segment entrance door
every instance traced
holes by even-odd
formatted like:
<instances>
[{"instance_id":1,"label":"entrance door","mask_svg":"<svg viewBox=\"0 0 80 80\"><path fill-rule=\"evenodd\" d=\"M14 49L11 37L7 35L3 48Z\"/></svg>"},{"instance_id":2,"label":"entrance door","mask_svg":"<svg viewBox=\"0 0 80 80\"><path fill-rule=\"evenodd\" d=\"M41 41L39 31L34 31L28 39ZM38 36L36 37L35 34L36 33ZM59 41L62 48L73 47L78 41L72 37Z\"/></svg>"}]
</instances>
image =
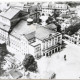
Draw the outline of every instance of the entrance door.
<instances>
[{"instance_id":1,"label":"entrance door","mask_svg":"<svg viewBox=\"0 0 80 80\"><path fill-rule=\"evenodd\" d=\"M54 52L54 50L52 50L52 55Z\"/></svg>"},{"instance_id":2,"label":"entrance door","mask_svg":"<svg viewBox=\"0 0 80 80\"><path fill-rule=\"evenodd\" d=\"M55 52L57 52L57 48L56 47Z\"/></svg>"},{"instance_id":3,"label":"entrance door","mask_svg":"<svg viewBox=\"0 0 80 80\"><path fill-rule=\"evenodd\" d=\"M51 50L49 53L49 56L51 56Z\"/></svg>"},{"instance_id":4,"label":"entrance door","mask_svg":"<svg viewBox=\"0 0 80 80\"><path fill-rule=\"evenodd\" d=\"M48 56L48 53L46 53L46 56Z\"/></svg>"},{"instance_id":5,"label":"entrance door","mask_svg":"<svg viewBox=\"0 0 80 80\"><path fill-rule=\"evenodd\" d=\"M43 56L45 56L45 53L43 53Z\"/></svg>"}]
</instances>

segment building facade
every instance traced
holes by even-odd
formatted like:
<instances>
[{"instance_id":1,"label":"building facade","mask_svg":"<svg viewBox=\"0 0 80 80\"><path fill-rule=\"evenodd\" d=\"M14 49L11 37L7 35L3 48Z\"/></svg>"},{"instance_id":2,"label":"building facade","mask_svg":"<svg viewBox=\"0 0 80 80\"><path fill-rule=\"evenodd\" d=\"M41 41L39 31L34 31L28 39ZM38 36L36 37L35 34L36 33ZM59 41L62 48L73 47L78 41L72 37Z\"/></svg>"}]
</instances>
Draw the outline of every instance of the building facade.
<instances>
[{"instance_id":1,"label":"building facade","mask_svg":"<svg viewBox=\"0 0 80 80\"><path fill-rule=\"evenodd\" d=\"M1 23L0 26L1 24L0 29L0 35L1 39L5 41L8 46L16 52L15 54L14 52L15 56L18 52L19 53L25 56L27 54L31 54L37 58L40 56L49 56L54 53L60 50L61 50L62 40L62 35L58 32L54 30L54 31L44 27L34 24L33 25L31 21L30 24L27 24L30 22L28 22L25 20L20 20L18 21L17 19L16 23L17 21L19 22L15 25L11 23L15 23L10 21L12 21L16 18L20 17L18 16L20 11L19 10L12 9L6 13L5 17L2 13L1 15L0 18L1 16L0 20L1 18L0 23ZM7 13L9 12L13 12L13 10L16 11L11 15L9 16L10 13ZM6 19L7 21L9 23L6 23ZM3 18L5 19L2 19ZM5 21L2 21L3 20ZM55 28L56 30L56 27ZM13 51L12 52L13 54Z\"/></svg>"},{"instance_id":2,"label":"building facade","mask_svg":"<svg viewBox=\"0 0 80 80\"><path fill-rule=\"evenodd\" d=\"M46 16L52 15L54 10L53 9L52 4L48 3L43 3L42 6L42 10L41 14L44 14Z\"/></svg>"},{"instance_id":3,"label":"building facade","mask_svg":"<svg viewBox=\"0 0 80 80\"><path fill-rule=\"evenodd\" d=\"M29 50L30 52L29 53L32 53L35 54L35 57L39 58L39 57L41 57L41 56L47 56L47 57L50 56L56 52L60 51L62 47L62 36L61 33L58 32L54 32L55 31L48 33L48 37L43 38L45 35L41 36L41 37L38 37L38 35L40 36L41 33L38 32L38 33L36 33L36 39L35 42L29 45ZM44 31L48 32L46 30L46 28L41 28L44 29ZM48 31L50 31L49 29ZM39 34L37 35L37 34ZM41 30L41 29L40 29Z\"/></svg>"}]
</instances>

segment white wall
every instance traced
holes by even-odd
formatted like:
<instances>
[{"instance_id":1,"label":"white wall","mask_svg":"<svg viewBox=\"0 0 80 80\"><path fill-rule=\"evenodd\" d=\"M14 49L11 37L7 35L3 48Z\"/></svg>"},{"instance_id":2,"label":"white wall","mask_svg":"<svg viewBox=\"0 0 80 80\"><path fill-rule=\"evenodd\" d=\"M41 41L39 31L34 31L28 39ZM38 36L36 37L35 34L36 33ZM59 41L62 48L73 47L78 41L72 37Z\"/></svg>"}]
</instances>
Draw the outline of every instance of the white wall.
<instances>
[{"instance_id":1,"label":"white wall","mask_svg":"<svg viewBox=\"0 0 80 80\"><path fill-rule=\"evenodd\" d=\"M11 26L10 20L1 16L0 17L0 22L6 25Z\"/></svg>"},{"instance_id":2,"label":"white wall","mask_svg":"<svg viewBox=\"0 0 80 80\"><path fill-rule=\"evenodd\" d=\"M34 49L34 47L30 45L28 46L29 48L29 54L33 55L34 56L35 56Z\"/></svg>"}]
</instances>

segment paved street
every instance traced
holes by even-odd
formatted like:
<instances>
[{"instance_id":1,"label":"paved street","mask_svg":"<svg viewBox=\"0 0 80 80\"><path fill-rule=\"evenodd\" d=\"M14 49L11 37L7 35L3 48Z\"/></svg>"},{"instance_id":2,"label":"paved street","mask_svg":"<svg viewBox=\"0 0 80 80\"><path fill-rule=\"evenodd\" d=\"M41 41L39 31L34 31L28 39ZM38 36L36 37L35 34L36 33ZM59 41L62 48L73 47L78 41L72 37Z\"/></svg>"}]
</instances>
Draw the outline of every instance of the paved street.
<instances>
[{"instance_id":1,"label":"paved street","mask_svg":"<svg viewBox=\"0 0 80 80\"><path fill-rule=\"evenodd\" d=\"M66 45L66 49L65 47L61 52L56 53L51 56L51 58L47 58L45 57L41 58L38 62L38 64L40 71L39 71L41 75L42 76L40 77L45 79L50 77L52 73L54 73L55 71L56 75L56 79L79 79L80 75L80 46L78 46L74 44L70 43L66 41L64 42L68 45ZM64 57L65 53L66 55L67 60L65 61L64 62Z\"/></svg>"}]
</instances>

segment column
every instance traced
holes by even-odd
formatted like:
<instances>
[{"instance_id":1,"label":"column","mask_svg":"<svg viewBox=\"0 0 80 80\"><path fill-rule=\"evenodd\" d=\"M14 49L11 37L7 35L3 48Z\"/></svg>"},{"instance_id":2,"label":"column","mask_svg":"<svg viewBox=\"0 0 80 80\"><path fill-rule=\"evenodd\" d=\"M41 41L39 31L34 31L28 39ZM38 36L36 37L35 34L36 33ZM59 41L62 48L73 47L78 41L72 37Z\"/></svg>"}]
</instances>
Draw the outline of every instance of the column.
<instances>
[{"instance_id":1,"label":"column","mask_svg":"<svg viewBox=\"0 0 80 80\"><path fill-rule=\"evenodd\" d=\"M48 47L51 47L51 39L49 39L48 42Z\"/></svg>"},{"instance_id":2,"label":"column","mask_svg":"<svg viewBox=\"0 0 80 80\"><path fill-rule=\"evenodd\" d=\"M55 44L55 37L54 39L54 46Z\"/></svg>"},{"instance_id":3,"label":"column","mask_svg":"<svg viewBox=\"0 0 80 80\"><path fill-rule=\"evenodd\" d=\"M58 51L58 46L57 48L57 53Z\"/></svg>"},{"instance_id":4,"label":"column","mask_svg":"<svg viewBox=\"0 0 80 80\"><path fill-rule=\"evenodd\" d=\"M47 47L46 43L47 44L46 40L44 44L45 45L45 49L47 48L46 45Z\"/></svg>"},{"instance_id":5,"label":"column","mask_svg":"<svg viewBox=\"0 0 80 80\"><path fill-rule=\"evenodd\" d=\"M53 39L51 39L51 46L53 46Z\"/></svg>"},{"instance_id":6,"label":"column","mask_svg":"<svg viewBox=\"0 0 80 80\"><path fill-rule=\"evenodd\" d=\"M52 49L51 51L51 56L52 54Z\"/></svg>"},{"instance_id":7,"label":"column","mask_svg":"<svg viewBox=\"0 0 80 80\"><path fill-rule=\"evenodd\" d=\"M57 44L58 42L58 35L57 37Z\"/></svg>"},{"instance_id":8,"label":"column","mask_svg":"<svg viewBox=\"0 0 80 80\"><path fill-rule=\"evenodd\" d=\"M55 47L54 49L54 54L55 52Z\"/></svg>"},{"instance_id":9,"label":"column","mask_svg":"<svg viewBox=\"0 0 80 80\"><path fill-rule=\"evenodd\" d=\"M52 38L52 46L54 46L54 38Z\"/></svg>"},{"instance_id":10,"label":"column","mask_svg":"<svg viewBox=\"0 0 80 80\"><path fill-rule=\"evenodd\" d=\"M60 51L61 49L61 44L60 46Z\"/></svg>"},{"instance_id":11,"label":"column","mask_svg":"<svg viewBox=\"0 0 80 80\"><path fill-rule=\"evenodd\" d=\"M48 41L46 41L46 50L48 47Z\"/></svg>"},{"instance_id":12,"label":"column","mask_svg":"<svg viewBox=\"0 0 80 80\"><path fill-rule=\"evenodd\" d=\"M45 49L45 42L43 42L43 49Z\"/></svg>"}]
</instances>

